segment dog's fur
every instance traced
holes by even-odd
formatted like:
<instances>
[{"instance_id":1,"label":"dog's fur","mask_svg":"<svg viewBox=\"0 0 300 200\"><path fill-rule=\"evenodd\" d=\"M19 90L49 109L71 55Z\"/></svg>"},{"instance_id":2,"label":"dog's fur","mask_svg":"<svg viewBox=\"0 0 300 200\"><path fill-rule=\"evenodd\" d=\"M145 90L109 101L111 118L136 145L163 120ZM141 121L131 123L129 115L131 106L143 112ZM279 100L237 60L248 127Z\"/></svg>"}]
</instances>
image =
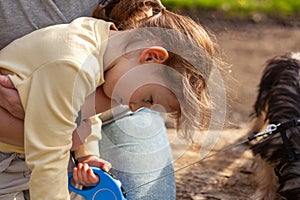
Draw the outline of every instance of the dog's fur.
<instances>
[{"instance_id":1,"label":"dog's fur","mask_svg":"<svg viewBox=\"0 0 300 200\"><path fill-rule=\"evenodd\" d=\"M255 119L249 134L253 134L259 132L264 131L268 124L276 124L288 121L300 116L300 53L289 53L284 55L275 57L268 61L261 80L257 99L254 107L255 111L253 115ZM258 187L254 199L263 199L267 200L280 199L300 199L300 160L296 160L291 162L287 162L281 170L281 176L277 177L273 169L280 163L281 159L287 158L287 151L284 146L283 141L279 133L263 139L253 144L252 150L256 158L256 169L255 174L257 178ZM286 133L294 152L300 154L300 127L290 127Z\"/></svg>"}]
</instances>

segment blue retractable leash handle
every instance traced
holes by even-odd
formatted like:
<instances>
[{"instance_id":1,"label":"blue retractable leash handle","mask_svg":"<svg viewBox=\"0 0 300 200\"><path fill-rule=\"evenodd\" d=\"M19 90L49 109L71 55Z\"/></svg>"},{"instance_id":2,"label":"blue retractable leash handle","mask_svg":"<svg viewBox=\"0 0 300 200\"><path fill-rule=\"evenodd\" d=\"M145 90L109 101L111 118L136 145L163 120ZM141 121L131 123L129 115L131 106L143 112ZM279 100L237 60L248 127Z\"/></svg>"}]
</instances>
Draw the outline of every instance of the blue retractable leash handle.
<instances>
[{"instance_id":1,"label":"blue retractable leash handle","mask_svg":"<svg viewBox=\"0 0 300 200\"><path fill-rule=\"evenodd\" d=\"M87 200L127 200L125 191L123 190L121 182L114 177L109 173L105 172L98 168L92 167L90 168L94 170L92 171L98 175L100 180L99 183L91 188L82 190L74 187L71 183L71 181L73 177L73 173L70 173L68 179L69 185L69 189L74 192L82 196Z\"/></svg>"}]
</instances>

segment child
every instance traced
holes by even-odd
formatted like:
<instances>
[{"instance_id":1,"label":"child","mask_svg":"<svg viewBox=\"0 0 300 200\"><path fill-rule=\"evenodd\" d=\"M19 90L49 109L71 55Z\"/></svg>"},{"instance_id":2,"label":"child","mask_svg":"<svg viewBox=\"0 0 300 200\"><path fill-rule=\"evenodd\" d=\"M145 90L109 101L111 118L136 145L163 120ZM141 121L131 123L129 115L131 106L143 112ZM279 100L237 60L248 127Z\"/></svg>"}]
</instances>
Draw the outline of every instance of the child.
<instances>
[{"instance_id":1,"label":"child","mask_svg":"<svg viewBox=\"0 0 300 200\"><path fill-rule=\"evenodd\" d=\"M23 148L22 148L24 144L23 139L24 136L23 131L23 121L10 118L13 116L7 116L7 113L4 117L1 112L0 135L0 145L4 151L8 149L7 143L18 147L18 152L22 154L24 152ZM76 130L80 132L80 136L78 138L78 134L73 134L73 143L72 150L77 149L75 155L79 162L82 161L89 164L94 166L101 167L101 166L106 168L106 171L110 167L109 163L103 161L95 156L90 156L99 154L97 149L98 143L94 145L87 144L83 145L78 149L78 145L86 138L82 135L87 135L82 131L82 127L86 127L90 124L88 118L87 120L88 123L84 123L85 120L81 122L81 126ZM133 11L131 14L131 18L133 19L135 15L134 13L135 11L137 15L141 16L140 12L141 13L148 12L142 16L147 17L148 15L152 15L152 13L147 11L152 9L157 10L161 5L160 1L155 1L151 0L152 4L151 7L145 4L141 10ZM78 168L73 168L75 170L82 171L81 179L77 182L83 184L90 184L86 182L87 177L86 176L87 165L78 164ZM6 189L1 191L0 196L0 200L3 194L10 191L19 191L18 187L15 183L13 188ZM92 181L97 182L97 177L91 175ZM122 19L122 18L116 19L113 20L122 22L126 18ZM135 186L134 181L125 183ZM126 4L126 1L121 1L116 5L122 4ZM165 192L169 192L167 196L172 196L170 191L166 190ZM97 139L96 135L92 136L93 140ZM77 177L74 170L74 177L75 181ZM6 188L6 184L2 184L2 188ZM167 179L171 184L173 179ZM6 182L10 182L11 179L7 179L6 178ZM7 126L7 124L15 124L12 126ZM91 146L86 152L88 145ZM26 188L22 187L21 190L26 190ZM16 178L18 176L14 175L12 178ZM9 137L7 139L7 133L9 133ZM89 128L86 129L85 132L89 130ZM116 11L112 11L111 14L112 14ZM2 177L5 175L2 172ZM1 177L2 181L1 182L5 181ZM27 182L27 178L22 178L26 180ZM107 9L102 7L101 9ZM141 20L141 17L137 18ZM15 92L12 89L11 92ZM22 119L22 117L16 116ZM81 149L82 153L79 153ZM3 197L6 199L9 197ZM134 4L130 7L135 6ZM128 8L126 6L126 11ZM107 166L102 166L105 164ZM155 174L158 175L159 172ZM160 137L156 139L160 139ZM5 112L7 111L2 110ZM18 181L21 182L22 180ZM156 4L153 3L156 2ZM120 12L120 10L117 11ZM28 168L24 166L27 169ZM160 194L163 195L163 193ZM124 17L126 16L121 16ZM150 187L153 188L155 187ZM9 194L12 195L14 194Z\"/></svg>"},{"instance_id":2,"label":"child","mask_svg":"<svg viewBox=\"0 0 300 200\"><path fill-rule=\"evenodd\" d=\"M162 10L155 15L139 22L134 21L123 26L134 29L129 32L118 32L111 30L112 24L90 18L80 18L69 24L50 27L35 32L12 43L0 53L0 63L3 73L9 74L20 95L25 112L25 152L27 163L32 170L30 191L32 199L40 199L46 196L55 199L68 199L66 179L66 168L71 142L72 133L76 126L74 122L78 112L86 97L100 87L103 91L103 98L96 100L99 104L98 110L104 110L109 107L101 107L100 101L105 101L109 98L122 103L127 102L133 111L141 107L151 107L155 104L159 104L169 112L176 112L177 121L183 129L183 133L187 133L192 124L198 127L200 123L188 117L195 117L199 114L198 110L206 105L205 101L201 102L205 97L205 79L207 78L210 66L202 65L203 69L199 70L189 62L186 55L182 57L165 49L173 46L177 51L179 46L184 50L193 50L188 53L193 64L198 57L203 63L203 59L214 60L214 49L211 41L206 32L198 25L188 18L176 15L166 10ZM139 85L144 82L137 83L123 76L131 71L136 69L139 73L148 72L154 74L146 85ZM143 32L148 27L172 28L175 32L170 35L167 31L159 32L167 35L168 41L161 39L154 33ZM173 77L175 71L149 66L154 63L167 65L182 75ZM132 93L132 97L123 92L126 88L120 88L119 82L127 84ZM173 91L152 82L169 86L172 80L176 87ZM40 118L38 108L46 110L45 117ZM178 35L174 35L174 33L185 33L185 37ZM145 43L144 34L147 34L147 43ZM166 78L165 73L171 77Z\"/></svg>"}]
</instances>

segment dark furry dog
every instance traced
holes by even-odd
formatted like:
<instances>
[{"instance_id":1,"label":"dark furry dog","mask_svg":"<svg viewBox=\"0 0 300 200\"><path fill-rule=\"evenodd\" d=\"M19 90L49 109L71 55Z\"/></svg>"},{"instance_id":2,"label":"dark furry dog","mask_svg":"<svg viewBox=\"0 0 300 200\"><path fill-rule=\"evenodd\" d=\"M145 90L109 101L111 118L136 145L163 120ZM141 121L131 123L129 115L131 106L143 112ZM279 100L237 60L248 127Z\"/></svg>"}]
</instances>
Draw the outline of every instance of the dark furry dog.
<instances>
[{"instance_id":1,"label":"dark furry dog","mask_svg":"<svg viewBox=\"0 0 300 200\"><path fill-rule=\"evenodd\" d=\"M268 61L260 83L258 96L254 107L255 111L253 115L255 119L250 134L264 131L267 125L272 124L278 125L280 131L262 139L251 147L253 152L257 159L256 173L258 187L254 199L264 199L268 200L279 199L300 199L300 125L290 125L291 123L280 128L280 124L287 123L294 119L300 119L300 53L288 53L288 54L276 57Z\"/></svg>"}]
</instances>

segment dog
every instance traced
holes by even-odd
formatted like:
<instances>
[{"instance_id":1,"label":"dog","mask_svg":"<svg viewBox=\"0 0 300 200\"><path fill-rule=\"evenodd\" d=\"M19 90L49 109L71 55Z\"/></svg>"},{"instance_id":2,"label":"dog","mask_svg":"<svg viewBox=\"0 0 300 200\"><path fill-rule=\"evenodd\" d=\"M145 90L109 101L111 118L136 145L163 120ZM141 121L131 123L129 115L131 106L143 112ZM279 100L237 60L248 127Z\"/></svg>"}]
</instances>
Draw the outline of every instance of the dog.
<instances>
[{"instance_id":1,"label":"dog","mask_svg":"<svg viewBox=\"0 0 300 200\"><path fill-rule=\"evenodd\" d=\"M253 121L249 133L250 135L264 131L268 125L273 124L274 127L279 129L266 136L251 145L251 149L255 157L255 171L257 186L257 190L253 197L256 200L260 199L267 200L281 199L296 200L300 200L300 122L300 107L300 52L293 52L278 56L267 61L258 90L258 95L254 107L254 111L252 115Z\"/></svg>"}]
</instances>

